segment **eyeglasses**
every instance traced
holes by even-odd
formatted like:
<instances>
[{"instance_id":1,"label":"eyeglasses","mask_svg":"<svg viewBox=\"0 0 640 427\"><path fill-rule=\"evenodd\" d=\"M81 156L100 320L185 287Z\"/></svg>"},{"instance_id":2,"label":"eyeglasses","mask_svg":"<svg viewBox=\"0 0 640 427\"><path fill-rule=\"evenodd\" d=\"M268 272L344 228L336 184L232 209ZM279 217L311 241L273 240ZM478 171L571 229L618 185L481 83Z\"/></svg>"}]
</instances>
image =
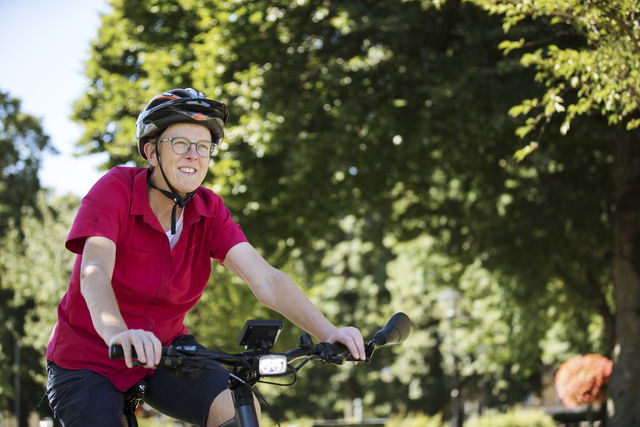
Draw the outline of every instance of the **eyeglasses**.
<instances>
[{"instance_id":1,"label":"eyeglasses","mask_svg":"<svg viewBox=\"0 0 640 427\"><path fill-rule=\"evenodd\" d=\"M157 143L161 143L165 141L169 141L175 154L182 155L188 153L192 145L195 145L196 151L200 157L207 158L214 154L214 151L217 145L211 141L204 140L202 141L193 142L184 137L166 137Z\"/></svg>"}]
</instances>

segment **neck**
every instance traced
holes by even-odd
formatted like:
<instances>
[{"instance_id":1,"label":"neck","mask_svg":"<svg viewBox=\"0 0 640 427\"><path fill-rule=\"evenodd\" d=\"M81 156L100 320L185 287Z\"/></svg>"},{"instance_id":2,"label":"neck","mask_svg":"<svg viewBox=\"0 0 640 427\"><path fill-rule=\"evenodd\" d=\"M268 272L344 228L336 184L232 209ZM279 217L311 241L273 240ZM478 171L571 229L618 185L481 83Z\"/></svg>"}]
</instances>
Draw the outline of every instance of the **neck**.
<instances>
[{"instance_id":1,"label":"neck","mask_svg":"<svg viewBox=\"0 0 640 427\"><path fill-rule=\"evenodd\" d=\"M149 203L152 211L158 220L162 228L166 231L171 230L171 220L174 207L176 208L175 216L176 220L179 218L183 211L182 207L175 206L174 201L157 189L168 191L168 187L162 178L158 179L157 169L149 176L149 180L153 185L148 185L147 190ZM153 189L153 186L158 187Z\"/></svg>"},{"instance_id":2,"label":"neck","mask_svg":"<svg viewBox=\"0 0 640 427\"><path fill-rule=\"evenodd\" d=\"M147 192L150 206L152 211L165 231L168 231L171 227L171 217L174 204L172 201L155 189L148 187ZM179 218L182 213L183 208L178 207L176 213L176 218Z\"/></svg>"}]
</instances>

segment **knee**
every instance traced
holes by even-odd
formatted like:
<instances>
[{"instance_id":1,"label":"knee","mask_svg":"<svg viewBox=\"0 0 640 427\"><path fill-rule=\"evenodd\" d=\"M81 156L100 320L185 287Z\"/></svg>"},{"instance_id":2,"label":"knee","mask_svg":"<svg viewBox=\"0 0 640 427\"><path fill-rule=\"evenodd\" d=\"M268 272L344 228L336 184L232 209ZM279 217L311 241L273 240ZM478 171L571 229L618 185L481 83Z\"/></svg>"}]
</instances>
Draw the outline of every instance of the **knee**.
<instances>
[{"instance_id":1,"label":"knee","mask_svg":"<svg viewBox=\"0 0 640 427\"><path fill-rule=\"evenodd\" d=\"M235 411L232 396L230 390L225 390L216 397L210 406L207 421L207 427L217 427L232 419L235 415Z\"/></svg>"},{"instance_id":2,"label":"knee","mask_svg":"<svg viewBox=\"0 0 640 427\"><path fill-rule=\"evenodd\" d=\"M235 409L232 394L230 390L225 390L215 398L210 407L207 422L207 427L215 427L222 426L226 423L233 420L235 413ZM258 399L254 396L253 398L257 416L259 421L261 414L261 410Z\"/></svg>"}]
</instances>

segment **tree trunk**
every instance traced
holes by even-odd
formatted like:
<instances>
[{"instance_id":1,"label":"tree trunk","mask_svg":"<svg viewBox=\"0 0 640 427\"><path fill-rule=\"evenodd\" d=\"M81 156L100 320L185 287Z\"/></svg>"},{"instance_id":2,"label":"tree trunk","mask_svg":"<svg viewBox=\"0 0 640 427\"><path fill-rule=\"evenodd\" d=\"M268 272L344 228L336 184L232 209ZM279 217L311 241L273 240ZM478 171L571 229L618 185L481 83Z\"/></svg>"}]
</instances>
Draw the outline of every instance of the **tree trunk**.
<instances>
[{"instance_id":1,"label":"tree trunk","mask_svg":"<svg viewBox=\"0 0 640 427\"><path fill-rule=\"evenodd\" d=\"M615 198L613 274L616 306L616 338L613 355L614 365L613 372L609 386L608 401L608 426L635 426L640 425L640 357L640 142L630 140L638 132L628 133L629 137L615 143L614 172Z\"/></svg>"}]
</instances>

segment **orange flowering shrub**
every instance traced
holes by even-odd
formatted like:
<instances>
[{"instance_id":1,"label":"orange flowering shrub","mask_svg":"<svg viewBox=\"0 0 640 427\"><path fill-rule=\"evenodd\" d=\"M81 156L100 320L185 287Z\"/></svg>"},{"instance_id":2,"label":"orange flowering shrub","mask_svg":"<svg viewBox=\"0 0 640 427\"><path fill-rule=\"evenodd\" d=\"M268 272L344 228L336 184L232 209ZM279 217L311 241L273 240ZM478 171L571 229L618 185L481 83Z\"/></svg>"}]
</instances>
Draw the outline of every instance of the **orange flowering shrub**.
<instances>
[{"instance_id":1,"label":"orange flowering shrub","mask_svg":"<svg viewBox=\"0 0 640 427\"><path fill-rule=\"evenodd\" d=\"M570 358L561 364L555 376L555 386L559 397L567 408L575 408L581 405L599 403L605 401L606 389L612 370L613 362L609 359L600 355L594 354L590 354L582 356L575 356Z\"/></svg>"}]
</instances>

